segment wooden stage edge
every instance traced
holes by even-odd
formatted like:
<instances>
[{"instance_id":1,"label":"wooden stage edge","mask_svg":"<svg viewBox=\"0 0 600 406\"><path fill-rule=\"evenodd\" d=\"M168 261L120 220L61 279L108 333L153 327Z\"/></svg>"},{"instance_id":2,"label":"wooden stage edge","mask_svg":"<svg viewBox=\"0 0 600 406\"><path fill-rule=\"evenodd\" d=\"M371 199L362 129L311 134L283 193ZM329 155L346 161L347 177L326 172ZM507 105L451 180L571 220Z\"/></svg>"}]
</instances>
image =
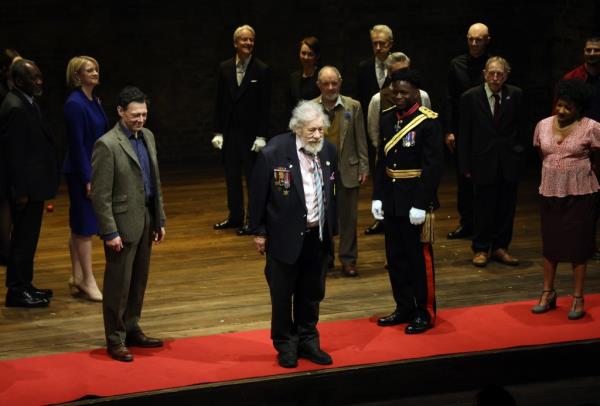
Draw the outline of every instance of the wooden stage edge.
<instances>
[{"instance_id":1,"label":"wooden stage edge","mask_svg":"<svg viewBox=\"0 0 600 406\"><path fill-rule=\"evenodd\" d=\"M169 339L270 328L270 300L263 272L265 258L256 253L251 237L238 237L232 230L214 231L211 225L227 216L223 171L165 167L162 174L164 199L167 213L166 240L154 248L141 325L148 335ZM484 268L475 268L471 263L470 241L448 240L444 236L457 225L454 172L449 164L439 191L441 207L436 213L434 255L438 309L538 299L542 286L542 265L536 170L531 170L519 188L519 198L510 252L521 260L520 266L510 267L493 262ZM0 298L0 360L75 351L83 351L105 346L101 306L70 295L67 284L70 272L68 210L67 194L64 185L52 203L55 211L45 214L35 264L35 286L54 289L54 297L49 307L42 309L6 308ZM387 314L395 307L385 269L384 240L382 235L366 236L362 231L373 222L370 212L371 180L360 191L358 222L359 278L341 277L339 262L327 278L326 297L321 306L321 321L365 318ZM562 297L572 293L572 274L568 263L559 267L556 283L557 293ZM585 293L600 293L600 261L589 261ZM104 256L100 241L94 239L93 270L101 287ZM5 267L0 267L0 275L4 276Z\"/></svg>"},{"instance_id":2,"label":"wooden stage edge","mask_svg":"<svg viewBox=\"0 0 600 406\"><path fill-rule=\"evenodd\" d=\"M493 384L505 386L521 401L528 399L527 403L517 404L573 405L600 398L600 379L595 363L581 361L600 359L600 339L549 345L470 353L307 372L229 382L214 383L104 398L91 398L69 403L73 405L106 404L115 405L162 405L166 404L189 405L207 404L216 405L365 405L418 404L422 406L433 405L460 404L471 405L473 393L486 385ZM554 394L547 389L563 379L568 379L560 394ZM458 396L466 399L464 403L451 403L450 398Z\"/></svg>"}]
</instances>

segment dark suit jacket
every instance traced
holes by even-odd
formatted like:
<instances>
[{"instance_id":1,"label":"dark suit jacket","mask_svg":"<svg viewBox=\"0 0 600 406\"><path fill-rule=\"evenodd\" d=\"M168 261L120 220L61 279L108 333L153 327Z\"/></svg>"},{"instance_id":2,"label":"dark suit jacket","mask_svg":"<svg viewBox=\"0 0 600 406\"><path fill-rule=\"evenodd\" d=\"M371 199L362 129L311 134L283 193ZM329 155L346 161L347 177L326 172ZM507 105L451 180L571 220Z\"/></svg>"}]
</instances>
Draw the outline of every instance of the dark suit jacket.
<instances>
[{"instance_id":1,"label":"dark suit jacket","mask_svg":"<svg viewBox=\"0 0 600 406\"><path fill-rule=\"evenodd\" d=\"M43 122L38 110L33 106L19 90L13 89L8 94L0 107L0 190L0 195L5 194L11 198L26 196L32 201L41 201L53 198L56 194L59 181L58 163L53 140L49 130Z\"/></svg>"},{"instance_id":2,"label":"dark suit jacket","mask_svg":"<svg viewBox=\"0 0 600 406\"><path fill-rule=\"evenodd\" d=\"M288 108L290 112L294 109L300 100L312 100L320 95L320 90L317 86L316 81L317 81L318 67L313 76L305 79L302 78L302 70L295 71L290 75L288 101ZM304 89L302 86L303 80L308 81Z\"/></svg>"},{"instance_id":3,"label":"dark suit jacket","mask_svg":"<svg viewBox=\"0 0 600 406\"><path fill-rule=\"evenodd\" d=\"M235 61L235 57L222 62L219 67L216 105L215 109L214 132L223 134L224 142L224 149L230 148L229 142L234 135L237 143L243 143L243 148L249 150L257 136L268 138L271 92L271 76L269 67L256 57L252 56L240 87L237 83Z\"/></svg>"},{"instance_id":4,"label":"dark suit jacket","mask_svg":"<svg viewBox=\"0 0 600 406\"><path fill-rule=\"evenodd\" d=\"M356 86L356 94L361 105L366 123L366 115L368 111L368 106L372 97L380 91L375 70L375 57L372 57L365 60L361 61L358 67L358 72Z\"/></svg>"},{"instance_id":5,"label":"dark suit jacket","mask_svg":"<svg viewBox=\"0 0 600 406\"><path fill-rule=\"evenodd\" d=\"M524 151L527 140L524 105L520 88L509 85L503 85L499 123L498 129L494 126L492 113L487 98L484 85L479 85L463 93L460 102L460 136L458 140L459 164L462 173L470 173L475 184L485 185L495 182L500 175L505 181L517 182L522 172L525 155Z\"/></svg>"},{"instance_id":6,"label":"dark suit jacket","mask_svg":"<svg viewBox=\"0 0 600 406\"><path fill-rule=\"evenodd\" d=\"M412 130L414 145L404 147L401 141L385 155L385 146L393 137L398 132L395 127L397 122L396 108L391 108L381 114L379 145L376 165L373 178L373 200L382 200L385 216L408 216L410 209L413 207L425 210L438 207L437 190L441 179L443 164L443 138L440 124L435 113ZM422 169L421 176L407 179L392 179L386 175L386 168L395 170L416 169ZM404 125L407 125L422 112L418 110L404 120Z\"/></svg>"},{"instance_id":7,"label":"dark suit jacket","mask_svg":"<svg viewBox=\"0 0 600 406\"><path fill-rule=\"evenodd\" d=\"M254 168L250 186L249 219L251 231L256 235L265 235L267 239L267 254L272 257L287 264L292 264L296 262L302 250L307 213L300 165L296 148L296 136L292 133L285 133L272 138L264 149L260 151ZM336 217L334 188L336 172L336 147L325 140L322 151L318 155L321 163L324 186L324 196L326 208L326 221L328 238L326 243L331 249L331 236L336 235ZM288 170L291 178L290 183L287 188L276 185L274 174L276 169Z\"/></svg>"}]
</instances>

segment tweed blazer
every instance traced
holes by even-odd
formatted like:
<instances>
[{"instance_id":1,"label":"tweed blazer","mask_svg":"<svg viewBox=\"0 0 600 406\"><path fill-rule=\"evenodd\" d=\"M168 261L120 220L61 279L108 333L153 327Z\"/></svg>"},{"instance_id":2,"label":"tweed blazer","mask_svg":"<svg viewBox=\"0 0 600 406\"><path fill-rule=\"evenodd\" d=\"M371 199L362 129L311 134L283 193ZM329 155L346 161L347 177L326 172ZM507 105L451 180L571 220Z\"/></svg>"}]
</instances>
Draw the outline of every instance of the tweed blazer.
<instances>
[{"instance_id":1,"label":"tweed blazer","mask_svg":"<svg viewBox=\"0 0 600 406\"><path fill-rule=\"evenodd\" d=\"M360 103L356 100L349 97L340 95L341 101L344 107L342 114L342 119L340 125L340 132L338 156L338 168L339 178L345 188L351 188L360 186L359 179L359 174L369 173L369 166L367 150L367 142L363 115ZM321 95L313 100L321 105Z\"/></svg>"},{"instance_id":2,"label":"tweed blazer","mask_svg":"<svg viewBox=\"0 0 600 406\"><path fill-rule=\"evenodd\" d=\"M146 205L142 170L136 154L125 132L118 122L111 130L96 141L93 148L92 161L91 199L98 221L101 236L117 232L124 242L138 241L141 237L144 226ZM164 225L165 219L154 135L150 130L143 128L141 132L148 151L153 180L155 184L154 211L152 230L157 231Z\"/></svg>"}]
</instances>

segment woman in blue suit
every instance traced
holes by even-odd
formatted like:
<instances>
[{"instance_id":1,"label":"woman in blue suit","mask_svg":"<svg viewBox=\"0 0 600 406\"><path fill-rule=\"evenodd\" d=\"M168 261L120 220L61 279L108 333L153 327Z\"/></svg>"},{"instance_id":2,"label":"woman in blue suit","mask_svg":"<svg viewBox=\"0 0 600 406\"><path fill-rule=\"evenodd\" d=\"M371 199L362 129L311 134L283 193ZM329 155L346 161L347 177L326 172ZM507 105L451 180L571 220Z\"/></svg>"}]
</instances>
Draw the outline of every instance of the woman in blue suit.
<instances>
[{"instance_id":1,"label":"woman in blue suit","mask_svg":"<svg viewBox=\"0 0 600 406\"><path fill-rule=\"evenodd\" d=\"M97 221L90 201L91 175L91 158L93 146L96 140L108 131L108 120L99 100L92 92L99 83L99 64L94 58L87 56L76 56L69 61L66 74L67 85L73 90L67 99L64 109L68 149L63 169L68 184L70 203L70 221L71 235L69 243L72 266L72 275L68 283L73 293L92 301L102 301L102 294L98 287L92 271L92 236L98 233Z\"/></svg>"}]
</instances>

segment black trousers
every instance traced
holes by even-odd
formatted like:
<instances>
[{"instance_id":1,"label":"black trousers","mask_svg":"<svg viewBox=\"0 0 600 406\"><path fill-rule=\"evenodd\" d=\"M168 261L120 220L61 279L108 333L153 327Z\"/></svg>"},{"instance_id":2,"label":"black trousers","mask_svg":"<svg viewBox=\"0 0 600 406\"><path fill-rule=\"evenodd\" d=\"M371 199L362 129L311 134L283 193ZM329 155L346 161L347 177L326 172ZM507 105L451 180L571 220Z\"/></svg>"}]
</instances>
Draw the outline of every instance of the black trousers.
<instances>
[{"instance_id":1,"label":"black trousers","mask_svg":"<svg viewBox=\"0 0 600 406\"><path fill-rule=\"evenodd\" d=\"M507 249L512 239L513 228L513 224L516 207L518 182L509 182L499 178L496 182L486 185L475 185L474 189L475 193L474 206L474 237L472 243L472 248L474 252L502 249Z\"/></svg>"},{"instance_id":2,"label":"black trousers","mask_svg":"<svg viewBox=\"0 0 600 406\"><path fill-rule=\"evenodd\" d=\"M10 204L8 199L2 197L0 200L0 260L7 261L9 256L11 227L11 217Z\"/></svg>"},{"instance_id":3,"label":"black trousers","mask_svg":"<svg viewBox=\"0 0 600 406\"><path fill-rule=\"evenodd\" d=\"M296 351L298 346L320 347L319 334L316 327L319 317L319 304L323 300L325 292L325 276L328 256L323 243L319 240L318 227L306 233L302 250L300 256L295 264L286 264L267 255L265 274L270 290L272 307L271 336L274 346L278 352Z\"/></svg>"},{"instance_id":4,"label":"black trousers","mask_svg":"<svg viewBox=\"0 0 600 406\"><path fill-rule=\"evenodd\" d=\"M473 230L474 216L474 192L472 179L464 176L460 171L458 164L458 152L455 150L455 160L457 188L457 208L460 218L460 225L464 228Z\"/></svg>"},{"instance_id":5,"label":"black trousers","mask_svg":"<svg viewBox=\"0 0 600 406\"><path fill-rule=\"evenodd\" d=\"M229 213L229 219L234 223L244 223L245 215L243 184L242 175L246 180L248 186L256 158L256 154L250 150L252 144L248 145L244 140L245 136L241 131L233 131L227 134L224 144L224 157L228 207Z\"/></svg>"},{"instance_id":6,"label":"black trousers","mask_svg":"<svg viewBox=\"0 0 600 406\"><path fill-rule=\"evenodd\" d=\"M23 289L27 288L31 285L33 278L33 265L41 228L44 205L44 201L30 201L23 205L18 205L12 200L10 204L11 216L13 225L6 275L6 288Z\"/></svg>"},{"instance_id":7,"label":"black trousers","mask_svg":"<svg viewBox=\"0 0 600 406\"><path fill-rule=\"evenodd\" d=\"M433 253L431 244L421 243L420 238L421 227L410 224L408 217L392 216L384 216L384 222L386 257L388 265L388 272L397 311L402 314L411 317L418 314L434 321L436 312L435 289L435 275L433 263Z\"/></svg>"}]
</instances>

